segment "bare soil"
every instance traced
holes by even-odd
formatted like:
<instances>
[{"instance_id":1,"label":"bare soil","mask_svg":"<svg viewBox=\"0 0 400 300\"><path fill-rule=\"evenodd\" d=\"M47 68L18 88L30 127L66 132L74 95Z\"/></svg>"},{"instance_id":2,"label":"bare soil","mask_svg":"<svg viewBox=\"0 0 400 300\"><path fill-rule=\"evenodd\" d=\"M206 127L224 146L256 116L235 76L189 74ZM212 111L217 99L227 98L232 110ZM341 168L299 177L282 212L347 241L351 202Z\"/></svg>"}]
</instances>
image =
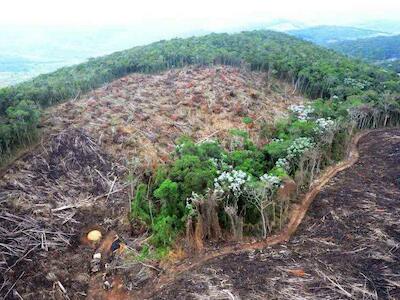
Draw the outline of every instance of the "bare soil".
<instances>
[{"instance_id":1,"label":"bare soil","mask_svg":"<svg viewBox=\"0 0 400 300\"><path fill-rule=\"evenodd\" d=\"M314 200L298 231L288 243L251 251L240 251L213 259L180 275L174 282L162 288L153 295L151 299L400 299L400 204L400 129L374 131L362 138L359 144L360 159L351 167L340 173L324 187Z\"/></svg>"}]
</instances>

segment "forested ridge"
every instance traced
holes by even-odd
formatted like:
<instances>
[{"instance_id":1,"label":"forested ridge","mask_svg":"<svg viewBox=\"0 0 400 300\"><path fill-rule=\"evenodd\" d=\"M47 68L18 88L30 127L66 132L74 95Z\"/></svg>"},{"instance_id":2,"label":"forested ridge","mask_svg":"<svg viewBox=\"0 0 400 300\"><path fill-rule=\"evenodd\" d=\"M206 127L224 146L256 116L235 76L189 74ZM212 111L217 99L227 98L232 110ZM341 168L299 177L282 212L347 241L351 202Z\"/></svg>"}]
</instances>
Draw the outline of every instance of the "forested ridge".
<instances>
[{"instance_id":1,"label":"forested ridge","mask_svg":"<svg viewBox=\"0 0 400 300\"><path fill-rule=\"evenodd\" d=\"M0 137L1 157L8 155L18 146L30 143L35 138L37 125L39 121L39 110L67 99L76 97L81 94L112 80L133 72L154 72L194 64L204 65L219 64L248 66L252 69L266 71L272 76L285 80L291 81L297 90L312 98L335 99L342 102L350 97L359 97L362 101L372 103L379 102L383 93L392 95L386 97L398 102L394 94L400 92L400 83L396 74L346 57L331 50L327 50L285 34L269 31L253 31L234 34L212 34L200 37L162 41L97 58L75 66L63 68L55 72L39 76L27 82L0 90L0 113L1 117Z\"/></svg>"}]
</instances>

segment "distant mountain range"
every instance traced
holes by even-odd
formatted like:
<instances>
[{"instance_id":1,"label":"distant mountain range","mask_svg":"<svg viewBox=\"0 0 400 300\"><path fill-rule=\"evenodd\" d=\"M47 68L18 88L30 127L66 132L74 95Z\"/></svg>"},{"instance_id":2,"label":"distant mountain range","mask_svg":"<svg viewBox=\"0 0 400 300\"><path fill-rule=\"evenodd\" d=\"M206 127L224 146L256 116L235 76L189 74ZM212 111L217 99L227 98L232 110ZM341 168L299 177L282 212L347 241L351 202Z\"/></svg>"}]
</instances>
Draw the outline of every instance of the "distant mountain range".
<instances>
[{"instance_id":1,"label":"distant mountain range","mask_svg":"<svg viewBox=\"0 0 400 300\"><path fill-rule=\"evenodd\" d=\"M400 34L400 18L397 20L375 20L362 23L356 23L352 26L359 28L370 29L378 31L388 32L394 34Z\"/></svg>"},{"instance_id":2,"label":"distant mountain range","mask_svg":"<svg viewBox=\"0 0 400 300\"><path fill-rule=\"evenodd\" d=\"M320 26L288 31L289 34L297 37L334 50L341 53L364 60L368 62L380 65L400 73L400 35L392 35L398 30L400 30L400 23L392 22L383 22L368 23L361 26L370 26L376 29L383 29L388 31L381 31L354 27L332 26Z\"/></svg>"},{"instance_id":3,"label":"distant mountain range","mask_svg":"<svg viewBox=\"0 0 400 300\"><path fill-rule=\"evenodd\" d=\"M390 35L390 33L381 31L377 31L368 29L364 29L352 27L338 26L318 26L301 29L288 31L287 33L302 39L313 42L317 44L326 46L327 45L338 42L348 40L354 40L364 38L379 36L385 36Z\"/></svg>"},{"instance_id":4,"label":"distant mountain range","mask_svg":"<svg viewBox=\"0 0 400 300\"><path fill-rule=\"evenodd\" d=\"M374 37L372 38L360 39L349 41L343 41L330 45L331 48L339 52L355 57L363 59L369 62L375 63L394 70L400 74L400 35L395 36Z\"/></svg>"}]
</instances>

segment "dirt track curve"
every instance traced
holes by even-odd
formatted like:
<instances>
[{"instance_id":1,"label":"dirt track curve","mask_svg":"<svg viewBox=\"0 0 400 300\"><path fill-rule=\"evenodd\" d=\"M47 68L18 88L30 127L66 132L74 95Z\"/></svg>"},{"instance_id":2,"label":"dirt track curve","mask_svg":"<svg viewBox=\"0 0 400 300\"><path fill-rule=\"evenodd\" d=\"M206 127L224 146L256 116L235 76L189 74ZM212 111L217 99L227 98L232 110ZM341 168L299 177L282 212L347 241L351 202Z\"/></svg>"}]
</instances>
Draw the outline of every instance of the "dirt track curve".
<instances>
[{"instance_id":1,"label":"dirt track curve","mask_svg":"<svg viewBox=\"0 0 400 300\"><path fill-rule=\"evenodd\" d=\"M400 129L395 129L374 131L361 138L359 144L359 157L357 161L357 151L352 151L353 155L345 163L327 171L320 181L314 186L315 194L305 198L288 228L282 235L269 241L269 247L264 247L266 243L243 246L244 251L229 254L233 249L226 249L215 258L211 255L200 260L191 267L182 268L179 276L162 280L159 285L166 284L152 295L152 299L400 299L400 181ZM300 222L299 229L287 244L271 245L287 240ZM309 210L304 218L304 215L313 198L317 194ZM337 173L333 180L326 182Z\"/></svg>"}]
</instances>

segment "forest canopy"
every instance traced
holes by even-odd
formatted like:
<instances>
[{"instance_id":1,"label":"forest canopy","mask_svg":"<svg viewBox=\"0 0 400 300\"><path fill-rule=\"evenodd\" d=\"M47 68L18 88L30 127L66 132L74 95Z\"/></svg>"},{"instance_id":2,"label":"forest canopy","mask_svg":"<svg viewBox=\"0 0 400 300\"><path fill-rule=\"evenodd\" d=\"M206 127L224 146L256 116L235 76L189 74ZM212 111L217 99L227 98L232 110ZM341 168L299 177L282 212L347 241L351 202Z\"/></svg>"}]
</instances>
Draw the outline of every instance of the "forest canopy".
<instances>
[{"instance_id":1,"label":"forest canopy","mask_svg":"<svg viewBox=\"0 0 400 300\"><path fill-rule=\"evenodd\" d=\"M199 37L161 41L100 57L78 65L62 68L52 73L39 76L29 81L10 87L0 89L0 156L8 154L21 144L26 144L35 137L38 120L38 110L80 95L105 83L133 72L155 72L187 65L204 65L221 64L239 66L245 66L254 70L266 71L272 76L292 82L298 91L312 98L335 99L342 102L350 97L358 96L368 102L374 101L379 102L381 93L400 93L400 84L397 74L344 56L333 51L321 48L310 43L282 33L261 30L234 34L211 34ZM20 112L17 118L12 112L16 110Z\"/></svg>"}]
</instances>

